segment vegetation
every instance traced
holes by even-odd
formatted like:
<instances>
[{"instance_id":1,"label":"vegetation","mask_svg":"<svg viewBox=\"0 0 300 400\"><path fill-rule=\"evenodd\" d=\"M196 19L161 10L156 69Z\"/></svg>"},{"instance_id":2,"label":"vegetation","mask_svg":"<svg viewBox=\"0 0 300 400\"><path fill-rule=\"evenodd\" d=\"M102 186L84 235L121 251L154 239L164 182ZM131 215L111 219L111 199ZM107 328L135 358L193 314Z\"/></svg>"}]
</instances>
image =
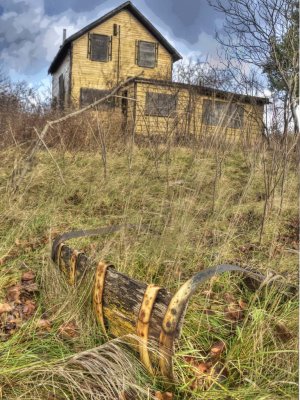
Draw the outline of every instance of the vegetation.
<instances>
[{"instance_id":1,"label":"vegetation","mask_svg":"<svg viewBox=\"0 0 300 400\"><path fill-rule=\"evenodd\" d=\"M268 143L258 138L247 143L222 140L222 128L204 142L194 140L178 146L171 136L163 143L148 142L142 145L134 142L132 137L118 136L117 127L106 132L98 119L93 125L94 113L78 121L51 130L47 142L37 151L28 171L18 188L13 188L13 178L29 151L22 135L1 151L0 186L1 190L0 307L0 399L102 399L171 398L160 380L149 376L139 362L135 352L124 345L123 338L106 341L96 323L91 308L91 282L75 289L70 288L62 275L49 260L51 238L64 231L81 228L90 228L124 222L142 224L147 227L141 234L133 231L126 235L122 232L97 239L76 240L74 245L88 254L95 260L106 259L128 275L144 281L157 283L175 292L179 285L199 270L221 263L232 263L257 269L268 277L260 289L253 291L235 274L215 278L201 288L190 304L175 358L176 386L168 389L177 399L297 399L297 330L298 300L294 285L297 280L297 250L298 234L296 137L287 135L285 143L273 136Z\"/></svg>"}]
</instances>

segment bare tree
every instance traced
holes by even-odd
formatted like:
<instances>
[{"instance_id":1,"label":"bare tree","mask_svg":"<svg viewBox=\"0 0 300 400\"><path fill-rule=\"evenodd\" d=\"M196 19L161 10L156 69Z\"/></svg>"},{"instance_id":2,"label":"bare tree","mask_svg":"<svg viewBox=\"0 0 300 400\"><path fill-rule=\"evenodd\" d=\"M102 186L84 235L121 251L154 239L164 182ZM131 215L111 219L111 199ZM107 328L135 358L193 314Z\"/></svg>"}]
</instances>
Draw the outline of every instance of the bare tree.
<instances>
[{"instance_id":1,"label":"bare tree","mask_svg":"<svg viewBox=\"0 0 300 400\"><path fill-rule=\"evenodd\" d=\"M285 94L284 105L290 113L295 127L295 132L299 133L299 117L297 116L299 75L299 56L298 39L299 23L297 18L299 6L295 0L229 0L225 1L219 0L208 0L213 7L225 15L225 20L222 34L217 35L218 42L224 47L227 54L227 58L236 62L249 64L260 69L267 74L272 89L276 91L282 90ZM276 77L277 85L274 85L274 77Z\"/></svg>"}]
</instances>

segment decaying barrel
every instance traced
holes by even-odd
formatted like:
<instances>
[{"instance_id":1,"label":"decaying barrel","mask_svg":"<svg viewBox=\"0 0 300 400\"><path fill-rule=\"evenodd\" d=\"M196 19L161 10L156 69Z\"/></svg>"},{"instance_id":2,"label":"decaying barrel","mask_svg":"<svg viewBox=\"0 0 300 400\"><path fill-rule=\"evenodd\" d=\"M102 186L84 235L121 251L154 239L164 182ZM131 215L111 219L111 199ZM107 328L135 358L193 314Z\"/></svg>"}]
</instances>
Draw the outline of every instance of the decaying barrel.
<instances>
[{"instance_id":1,"label":"decaying barrel","mask_svg":"<svg viewBox=\"0 0 300 400\"><path fill-rule=\"evenodd\" d=\"M75 231L64 234L54 240L52 251L52 259L67 277L71 285L75 285L84 275L86 270L94 267L95 275L93 298L93 304L95 313L104 334L117 337L135 333L139 338L139 351L141 360L150 373L158 373L169 381L173 380L172 358L174 351L174 342L180 335L181 328L189 300L197 288L199 284L217 274L229 271L237 271L245 273L253 279L262 280L262 275L247 271L237 266L227 265L220 265L200 272L186 282L173 297L167 289L151 284L147 284L131 278L119 272L113 266L101 261L95 266L85 254L71 248L64 243L68 239L109 233L117 231L124 226L116 226L83 231ZM149 352L149 347L154 348L153 352Z\"/></svg>"}]
</instances>

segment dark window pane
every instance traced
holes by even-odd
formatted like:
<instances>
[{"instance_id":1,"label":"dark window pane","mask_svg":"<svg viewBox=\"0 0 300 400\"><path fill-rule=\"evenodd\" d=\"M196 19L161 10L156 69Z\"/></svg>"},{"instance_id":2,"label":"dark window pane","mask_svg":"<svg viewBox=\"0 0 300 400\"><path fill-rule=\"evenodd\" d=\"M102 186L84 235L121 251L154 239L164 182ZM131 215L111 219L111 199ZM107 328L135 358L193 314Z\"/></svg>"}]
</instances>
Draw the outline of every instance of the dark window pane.
<instances>
[{"instance_id":1,"label":"dark window pane","mask_svg":"<svg viewBox=\"0 0 300 400\"><path fill-rule=\"evenodd\" d=\"M218 126L226 126L229 128L242 128L243 124L244 114L244 110L242 106L235 104L217 101L209 100L205 99L203 102L203 109L202 120L205 125Z\"/></svg>"},{"instance_id":2,"label":"dark window pane","mask_svg":"<svg viewBox=\"0 0 300 400\"><path fill-rule=\"evenodd\" d=\"M156 43L147 42L143 41L139 41L138 44L138 65L144 67L155 67L156 63Z\"/></svg>"},{"instance_id":3,"label":"dark window pane","mask_svg":"<svg viewBox=\"0 0 300 400\"><path fill-rule=\"evenodd\" d=\"M80 93L80 105L83 107L88 105L108 95L111 92L108 90L103 90L87 88L81 88ZM110 98L103 103L104 106L110 107L114 107L114 98Z\"/></svg>"},{"instance_id":4,"label":"dark window pane","mask_svg":"<svg viewBox=\"0 0 300 400\"><path fill-rule=\"evenodd\" d=\"M176 111L177 96L172 94L168 94L151 92L147 92L146 95L145 114L151 116L173 116Z\"/></svg>"},{"instance_id":5,"label":"dark window pane","mask_svg":"<svg viewBox=\"0 0 300 400\"><path fill-rule=\"evenodd\" d=\"M64 77L62 73L59 77L59 97L58 95L59 101L59 106L62 110L64 108L65 92L65 90Z\"/></svg>"},{"instance_id":6,"label":"dark window pane","mask_svg":"<svg viewBox=\"0 0 300 400\"><path fill-rule=\"evenodd\" d=\"M108 61L109 57L109 49L110 37L105 35L94 34L90 34L90 57L92 61Z\"/></svg>"}]
</instances>

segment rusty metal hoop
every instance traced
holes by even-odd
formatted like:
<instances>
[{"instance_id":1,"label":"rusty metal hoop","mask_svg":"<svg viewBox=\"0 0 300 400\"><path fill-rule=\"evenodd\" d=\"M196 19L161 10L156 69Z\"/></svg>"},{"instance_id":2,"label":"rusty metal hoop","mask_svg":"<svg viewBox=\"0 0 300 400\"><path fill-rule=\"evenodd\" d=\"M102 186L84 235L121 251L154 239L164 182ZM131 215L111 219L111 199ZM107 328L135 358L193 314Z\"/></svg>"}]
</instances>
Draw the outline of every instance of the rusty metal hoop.
<instances>
[{"instance_id":1,"label":"rusty metal hoop","mask_svg":"<svg viewBox=\"0 0 300 400\"><path fill-rule=\"evenodd\" d=\"M103 305L103 297L105 278L106 272L109 267L113 267L113 266L100 261L98 264L95 274L95 280L93 296L93 303L95 312L97 319L100 324L103 333L107 338L108 336L106 329L104 320Z\"/></svg>"},{"instance_id":2,"label":"rusty metal hoop","mask_svg":"<svg viewBox=\"0 0 300 400\"><path fill-rule=\"evenodd\" d=\"M137 326L137 334L140 338L139 347L140 358L142 362L149 372L152 374L154 373L151 362L148 349L149 331L149 325L152 311L158 292L162 288L153 284L149 284L146 289L144 295L142 303L140 309L138 317Z\"/></svg>"},{"instance_id":3,"label":"rusty metal hoop","mask_svg":"<svg viewBox=\"0 0 300 400\"><path fill-rule=\"evenodd\" d=\"M161 332L159 340L159 355L160 353L159 363L161 375L169 381L174 381L173 366L173 362L172 358L174 353L174 344L175 338L179 336L181 323L185 315L189 300L199 286L203 282L217 274L232 271L237 271L245 273L254 277L258 275L237 266L224 264L199 272L181 286L174 296L172 298L169 304L163 320Z\"/></svg>"}]
</instances>

